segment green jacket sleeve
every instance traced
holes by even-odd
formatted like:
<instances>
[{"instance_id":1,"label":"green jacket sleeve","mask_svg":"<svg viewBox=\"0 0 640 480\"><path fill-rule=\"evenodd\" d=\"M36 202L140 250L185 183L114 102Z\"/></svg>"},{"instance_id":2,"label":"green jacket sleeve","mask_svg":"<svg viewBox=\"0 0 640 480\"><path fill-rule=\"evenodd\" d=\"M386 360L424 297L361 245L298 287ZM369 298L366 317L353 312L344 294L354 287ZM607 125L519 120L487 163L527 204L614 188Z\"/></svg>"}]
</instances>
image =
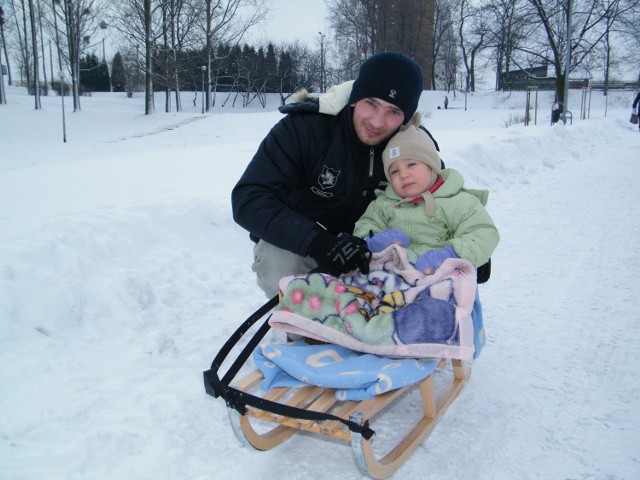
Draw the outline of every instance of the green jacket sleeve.
<instances>
[{"instance_id":1,"label":"green jacket sleeve","mask_svg":"<svg viewBox=\"0 0 640 480\"><path fill-rule=\"evenodd\" d=\"M387 221L385 212L384 202L378 191L378 198L369 204L365 212L355 224L353 235L357 237L364 238L369 235L370 231L377 233L387 229Z\"/></svg>"},{"instance_id":2,"label":"green jacket sleeve","mask_svg":"<svg viewBox=\"0 0 640 480\"><path fill-rule=\"evenodd\" d=\"M488 261L498 244L500 238L498 230L488 212L476 197L467 193L460 193L465 196L465 201L457 203L457 207L452 209L447 215L447 221L454 232L454 237L450 242L456 252L460 257L469 260L476 268Z\"/></svg>"}]
</instances>

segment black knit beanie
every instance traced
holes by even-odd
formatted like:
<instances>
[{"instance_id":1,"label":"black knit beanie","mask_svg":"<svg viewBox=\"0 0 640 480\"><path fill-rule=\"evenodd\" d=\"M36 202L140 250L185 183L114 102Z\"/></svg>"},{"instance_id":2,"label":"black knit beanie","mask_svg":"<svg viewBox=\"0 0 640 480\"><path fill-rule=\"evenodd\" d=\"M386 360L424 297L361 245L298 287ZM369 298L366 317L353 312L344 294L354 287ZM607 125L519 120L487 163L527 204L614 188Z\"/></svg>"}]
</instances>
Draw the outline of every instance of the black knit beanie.
<instances>
[{"instance_id":1,"label":"black knit beanie","mask_svg":"<svg viewBox=\"0 0 640 480\"><path fill-rule=\"evenodd\" d=\"M420 67L412 60L403 54L395 52L384 52L370 56L361 66L358 76L354 81L349 103L354 103L364 98L378 98L399 107L404 113L404 124L408 122L416 111L419 99L423 89L423 77Z\"/></svg>"}]
</instances>

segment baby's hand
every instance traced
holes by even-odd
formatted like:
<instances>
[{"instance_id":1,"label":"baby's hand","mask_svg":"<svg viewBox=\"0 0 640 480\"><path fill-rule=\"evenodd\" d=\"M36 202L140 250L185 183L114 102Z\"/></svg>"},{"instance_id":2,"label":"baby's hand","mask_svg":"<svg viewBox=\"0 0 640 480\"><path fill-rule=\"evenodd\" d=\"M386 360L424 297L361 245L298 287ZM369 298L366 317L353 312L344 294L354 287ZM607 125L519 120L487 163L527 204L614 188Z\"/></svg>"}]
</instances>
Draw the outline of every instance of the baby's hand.
<instances>
[{"instance_id":1,"label":"baby's hand","mask_svg":"<svg viewBox=\"0 0 640 480\"><path fill-rule=\"evenodd\" d=\"M371 235L365 238L368 247L372 252L376 253L381 251L394 243L406 248L410 244L409 239L405 233L400 230L387 230Z\"/></svg>"},{"instance_id":2,"label":"baby's hand","mask_svg":"<svg viewBox=\"0 0 640 480\"><path fill-rule=\"evenodd\" d=\"M415 268L426 275L431 275L436 271L447 258L460 258L455 251L452 246L448 246L442 249L430 251L419 256L415 264Z\"/></svg>"}]
</instances>

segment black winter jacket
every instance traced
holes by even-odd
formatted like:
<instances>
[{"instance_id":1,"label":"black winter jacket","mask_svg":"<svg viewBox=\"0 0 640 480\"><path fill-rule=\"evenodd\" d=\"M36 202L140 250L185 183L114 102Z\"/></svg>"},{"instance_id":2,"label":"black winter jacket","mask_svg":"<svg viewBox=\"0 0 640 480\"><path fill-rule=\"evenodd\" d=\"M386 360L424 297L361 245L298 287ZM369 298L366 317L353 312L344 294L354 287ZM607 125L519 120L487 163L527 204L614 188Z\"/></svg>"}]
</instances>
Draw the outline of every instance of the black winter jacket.
<instances>
[{"instance_id":1,"label":"black winter jacket","mask_svg":"<svg viewBox=\"0 0 640 480\"><path fill-rule=\"evenodd\" d=\"M257 152L232 192L233 219L250 233L253 240L263 239L269 243L303 256L307 255L311 244L321 230L320 223L331 233L352 232L355 223L375 197L374 190L384 188L387 183L383 170L381 155L386 142L373 148L359 141L353 125L353 107L347 106L336 116L313 113L291 113L278 122L261 143Z\"/></svg>"}]
</instances>

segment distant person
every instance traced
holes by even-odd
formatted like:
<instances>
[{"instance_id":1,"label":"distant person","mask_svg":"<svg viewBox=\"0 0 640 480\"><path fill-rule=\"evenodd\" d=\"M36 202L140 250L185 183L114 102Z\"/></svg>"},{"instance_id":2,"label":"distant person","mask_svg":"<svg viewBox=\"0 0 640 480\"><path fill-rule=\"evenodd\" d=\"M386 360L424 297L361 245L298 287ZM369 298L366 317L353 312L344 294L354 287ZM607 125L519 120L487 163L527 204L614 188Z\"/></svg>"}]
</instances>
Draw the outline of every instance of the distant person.
<instances>
[{"instance_id":1,"label":"distant person","mask_svg":"<svg viewBox=\"0 0 640 480\"><path fill-rule=\"evenodd\" d=\"M640 117L640 91L639 91L634 100L632 106L633 111ZM638 123L639 131L640 129L640 120Z\"/></svg>"},{"instance_id":2,"label":"distant person","mask_svg":"<svg viewBox=\"0 0 640 480\"><path fill-rule=\"evenodd\" d=\"M350 93L347 104L337 115L303 112L289 114L277 123L267 135L232 192L232 208L235 221L250 232L250 237L255 243L253 268L258 284L268 297L277 295L279 279L288 275L308 272L318 266L325 272L336 275L354 270L367 271L370 253L364 240L350 234L356 221L375 197L374 190L385 187L387 181L381 158L386 141L414 115L423 89L423 75L417 63L400 53L384 52L368 58L362 65Z\"/></svg>"},{"instance_id":3,"label":"distant person","mask_svg":"<svg viewBox=\"0 0 640 480\"><path fill-rule=\"evenodd\" d=\"M448 102L449 104L448 96L445 96L444 101L444 109L448 109Z\"/></svg>"}]
</instances>

